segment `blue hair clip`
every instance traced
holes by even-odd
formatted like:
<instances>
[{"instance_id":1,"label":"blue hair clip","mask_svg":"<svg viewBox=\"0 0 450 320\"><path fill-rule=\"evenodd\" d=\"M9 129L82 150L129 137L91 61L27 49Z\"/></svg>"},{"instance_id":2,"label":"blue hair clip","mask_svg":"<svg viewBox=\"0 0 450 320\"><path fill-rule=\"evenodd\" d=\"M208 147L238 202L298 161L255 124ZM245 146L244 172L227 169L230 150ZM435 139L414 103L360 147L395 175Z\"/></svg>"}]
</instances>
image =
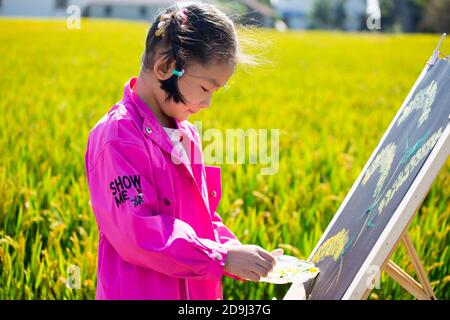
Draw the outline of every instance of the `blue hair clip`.
<instances>
[{"instance_id":1,"label":"blue hair clip","mask_svg":"<svg viewBox=\"0 0 450 320\"><path fill-rule=\"evenodd\" d=\"M176 76L181 77L184 73L184 69L183 69L180 71L179 71L175 69L176 70L173 70L172 74L174 75L178 75Z\"/></svg>"}]
</instances>

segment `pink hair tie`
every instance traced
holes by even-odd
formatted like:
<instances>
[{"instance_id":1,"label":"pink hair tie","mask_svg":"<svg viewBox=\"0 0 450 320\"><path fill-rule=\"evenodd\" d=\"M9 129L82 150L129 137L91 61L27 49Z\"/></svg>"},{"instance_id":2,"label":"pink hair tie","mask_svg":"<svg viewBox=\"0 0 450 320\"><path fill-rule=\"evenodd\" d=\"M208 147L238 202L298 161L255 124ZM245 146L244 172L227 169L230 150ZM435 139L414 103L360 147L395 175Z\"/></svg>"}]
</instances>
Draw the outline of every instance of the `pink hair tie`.
<instances>
[{"instance_id":1,"label":"pink hair tie","mask_svg":"<svg viewBox=\"0 0 450 320\"><path fill-rule=\"evenodd\" d=\"M183 18L185 23L187 22L188 16L187 18L188 9L186 8L182 8L180 13Z\"/></svg>"}]
</instances>

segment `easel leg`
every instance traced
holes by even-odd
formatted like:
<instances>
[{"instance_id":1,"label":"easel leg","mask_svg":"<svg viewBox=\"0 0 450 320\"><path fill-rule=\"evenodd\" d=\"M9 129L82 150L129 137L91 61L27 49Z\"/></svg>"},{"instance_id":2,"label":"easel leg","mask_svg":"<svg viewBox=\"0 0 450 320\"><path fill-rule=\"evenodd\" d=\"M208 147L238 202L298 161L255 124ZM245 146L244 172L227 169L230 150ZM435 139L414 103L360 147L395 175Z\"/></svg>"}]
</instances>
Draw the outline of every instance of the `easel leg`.
<instances>
[{"instance_id":1,"label":"easel leg","mask_svg":"<svg viewBox=\"0 0 450 320\"><path fill-rule=\"evenodd\" d=\"M435 300L437 299L431 287L431 286L421 262L411 240L406 231L402 235L401 239L406 249L408 255L415 269L420 282L419 283L407 273L391 260L384 264L383 269L387 274L397 282L405 289L420 300Z\"/></svg>"},{"instance_id":2,"label":"easel leg","mask_svg":"<svg viewBox=\"0 0 450 320\"><path fill-rule=\"evenodd\" d=\"M411 240L407 232L405 232L402 237L402 240L411 261L415 269L420 282L427 294L430 298L435 300L437 299L433 291L425 271Z\"/></svg>"},{"instance_id":3,"label":"easel leg","mask_svg":"<svg viewBox=\"0 0 450 320\"><path fill-rule=\"evenodd\" d=\"M389 260L384 269L385 272L405 289L413 295L419 300L428 300L430 299L421 285L391 260Z\"/></svg>"}]
</instances>

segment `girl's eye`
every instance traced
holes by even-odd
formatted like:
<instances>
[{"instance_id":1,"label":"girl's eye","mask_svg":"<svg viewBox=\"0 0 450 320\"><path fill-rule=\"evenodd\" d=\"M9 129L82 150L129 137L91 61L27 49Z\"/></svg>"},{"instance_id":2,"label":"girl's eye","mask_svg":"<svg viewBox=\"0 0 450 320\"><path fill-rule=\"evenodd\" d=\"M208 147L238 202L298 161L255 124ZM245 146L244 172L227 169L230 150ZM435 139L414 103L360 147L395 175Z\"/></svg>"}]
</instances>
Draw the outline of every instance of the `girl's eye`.
<instances>
[{"instance_id":1,"label":"girl's eye","mask_svg":"<svg viewBox=\"0 0 450 320\"><path fill-rule=\"evenodd\" d=\"M204 92L208 92L207 88L206 90L202 85L201 87Z\"/></svg>"}]
</instances>

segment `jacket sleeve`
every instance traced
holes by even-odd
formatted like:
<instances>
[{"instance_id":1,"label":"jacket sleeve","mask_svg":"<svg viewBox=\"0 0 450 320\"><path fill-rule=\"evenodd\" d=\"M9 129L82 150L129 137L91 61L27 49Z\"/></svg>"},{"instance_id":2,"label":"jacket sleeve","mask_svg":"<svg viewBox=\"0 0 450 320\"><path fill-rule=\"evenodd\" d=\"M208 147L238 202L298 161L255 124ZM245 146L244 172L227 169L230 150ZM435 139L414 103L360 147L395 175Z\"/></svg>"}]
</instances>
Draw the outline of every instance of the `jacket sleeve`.
<instances>
[{"instance_id":1,"label":"jacket sleeve","mask_svg":"<svg viewBox=\"0 0 450 320\"><path fill-rule=\"evenodd\" d=\"M87 168L87 174L92 206L99 229L123 259L128 262L146 268L174 277L203 280L210 279L221 279L224 272L224 267L227 256L227 250L225 246L212 240L198 237L192 227L183 221L168 215L158 213L158 196L151 181L151 167L145 146L134 142L108 141L104 146L91 168Z\"/></svg>"},{"instance_id":2,"label":"jacket sleeve","mask_svg":"<svg viewBox=\"0 0 450 320\"><path fill-rule=\"evenodd\" d=\"M217 236L221 244L222 244L226 246L235 244L240 245L241 245L241 243L231 230L224 224L222 219L218 213L214 212L212 219L214 228Z\"/></svg>"}]
</instances>

